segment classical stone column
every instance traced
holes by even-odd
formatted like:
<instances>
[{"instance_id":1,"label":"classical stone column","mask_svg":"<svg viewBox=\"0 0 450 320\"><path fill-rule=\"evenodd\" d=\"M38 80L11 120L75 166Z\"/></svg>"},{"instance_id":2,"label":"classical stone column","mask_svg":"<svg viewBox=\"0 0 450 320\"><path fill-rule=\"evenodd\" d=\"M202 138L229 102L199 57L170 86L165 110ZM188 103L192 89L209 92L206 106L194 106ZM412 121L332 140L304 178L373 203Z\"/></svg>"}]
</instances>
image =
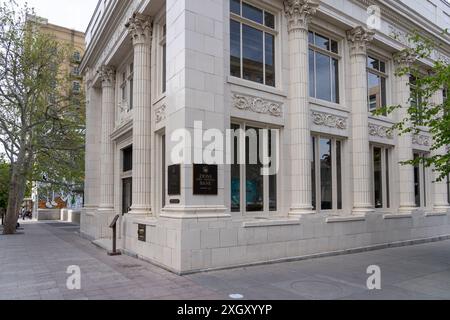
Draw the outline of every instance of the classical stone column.
<instances>
[{"instance_id":1,"label":"classical stone column","mask_svg":"<svg viewBox=\"0 0 450 320\"><path fill-rule=\"evenodd\" d=\"M115 83L116 73L114 68L109 66L102 66L98 72L102 81L102 117L101 156L100 169L101 173L99 213L112 213L114 209L114 146L110 136L114 129L115 115Z\"/></svg>"},{"instance_id":2,"label":"classical stone column","mask_svg":"<svg viewBox=\"0 0 450 320\"><path fill-rule=\"evenodd\" d=\"M440 175L437 171L434 174L434 211L442 213L449 212L450 210L450 205L448 201L447 179L439 182L437 180ZM433 95L431 103L433 103L436 105L442 105L444 101L443 90L439 90ZM431 151L433 156L442 155L446 154L448 151L447 147L444 146L439 149Z\"/></svg>"},{"instance_id":3,"label":"classical stone column","mask_svg":"<svg viewBox=\"0 0 450 320\"><path fill-rule=\"evenodd\" d=\"M399 165L399 181L400 201L399 212L408 214L414 212L416 209L414 183L414 167L410 165ZM402 106L397 113L398 119L399 121L407 117L407 112L410 103L411 91L409 84L410 81L409 74L397 74L395 78L396 105ZM409 133L400 135L398 139L398 162L400 163L413 160L413 143L412 134ZM398 70L400 70L411 65L417 58L405 50L394 55L394 61Z\"/></svg>"},{"instance_id":4,"label":"classical stone column","mask_svg":"<svg viewBox=\"0 0 450 320\"><path fill-rule=\"evenodd\" d=\"M308 74L309 66L308 52L309 48L308 37L308 27L313 15L315 14L319 6L320 0L284 0L285 14L288 22L289 44L290 75L288 103L289 103L289 115L291 160L291 202L290 215L294 216L313 213L312 198L311 159L311 142L310 119L309 92L309 78Z\"/></svg>"},{"instance_id":5,"label":"classical stone column","mask_svg":"<svg viewBox=\"0 0 450 320\"><path fill-rule=\"evenodd\" d=\"M359 26L347 32L347 36L350 47L351 86L350 103L352 114L352 138L351 138L353 150L353 193L354 197L353 214L357 215L366 214L374 211L371 183L371 160L368 128L369 124L368 120L369 116L367 94L368 90L367 79L367 44L373 40L374 32L368 30L361 26Z\"/></svg>"},{"instance_id":6,"label":"classical stone column","mask_svg":"<svg viewBox=\"0 0 450 320\"><path fill-rule=\"evenodd\" d=\"M126 26L128 28L134 50L134 76L133 101L134 101L133 112L133 182L132 205L130 214L143 216L151 214L151 134L152 130L151 125L151 52L152 30L152 24L149 17L135 13Z\"/></svg>"}]
</instances>

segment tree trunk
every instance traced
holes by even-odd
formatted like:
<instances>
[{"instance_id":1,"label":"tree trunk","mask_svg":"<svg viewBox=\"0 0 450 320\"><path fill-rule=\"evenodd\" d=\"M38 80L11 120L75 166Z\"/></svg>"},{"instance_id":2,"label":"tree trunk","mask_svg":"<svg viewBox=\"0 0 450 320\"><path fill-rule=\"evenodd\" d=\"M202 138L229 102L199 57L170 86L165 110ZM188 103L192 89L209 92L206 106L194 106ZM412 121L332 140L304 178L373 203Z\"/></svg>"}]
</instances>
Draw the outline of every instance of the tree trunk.
<instances>
[{"instance_id":1,"label":"tree trunk","mask_svg":"<svg viewBox=\"0 0 450 320\"><path fill-rule=\"evenodd\" d=\"M18 216L21 205L23 201L26 187L26 175L22 173L18 173L24 170L17 170L17 168L13 168L13 173L11 177L9 197L3 233L6 235L10 235L15 234L18 220Z\"/></svg>"}]
</instances>

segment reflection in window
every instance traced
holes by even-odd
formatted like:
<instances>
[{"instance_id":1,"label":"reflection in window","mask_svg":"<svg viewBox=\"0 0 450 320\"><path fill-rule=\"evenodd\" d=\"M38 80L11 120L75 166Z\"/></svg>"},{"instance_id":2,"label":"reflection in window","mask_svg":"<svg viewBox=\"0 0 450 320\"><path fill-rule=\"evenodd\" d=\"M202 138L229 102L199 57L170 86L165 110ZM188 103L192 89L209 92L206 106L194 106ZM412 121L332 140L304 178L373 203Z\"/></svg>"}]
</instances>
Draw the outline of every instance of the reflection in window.
<instances>
[{"instance_id":1,"label":"reflection in window","mask_svg":"<svg viewBox=\"0 0 450 320\"><path fill-rule=\"evenodd\" d=\"M378 146L372 148L373 181L373 197L375 208L380 209L390 209L390 149L383 147L376 147Z\"/></svg>"},{"instance_id":2,"label":"reflection in window","mask_svg":"<svg viewBox=\"0 0 450 320\"><path fill-rule=\"evenodd\" d=\"M374 58L370 57L367 58L368 62L368 97L369 111L372 112L387 106L387 96L386 83L387 75L385 74L386 70L386 63ZM388 115L385 111L383 115Z\"/></svg>"},{"instance_id":3,"label":"reflection in window","mask_svg":"<svg viewBox=\"0 0 450 320\"><path fill-rule=\"evenodd\" d=\"M233 152L232 156L233 162L231 166L231 212L239 212L244 208L245 212L272 212L278 210L278 189L277 172L270 171L271 175L263 175L262 169L265 168L260 159L262 152L261 147L265 145L265 151L272 161L268 166L272 169L278 167L276 162L278 157L276 143L278 138L272 130L241 126L237 124L232 124L231 127L234 132L233 144L232 148ZM245 164L240 164L240 154L241 150L245 152ZM245 134L245 146L240 146L241 138L240 134ZM241 196L245 194L245 207L241 206ZM266 138L264 132L264 130L269 130Z\"/></svg>"},{"instance_id":4,"label":"reflection in window","mask_svg":"<svg viewBox=\"0 0 450 320\"><path fill-rule=\"evenodd\" d=\"M343 181L342 177L342 142L335 139L318 137L313 137L312 142L312 159L313 159L311 167L312 179L312 202L314 210L339 210L343 209L343 194L342 185Z\"/></svg>"},{"instance_id":5,"label":"reflection in window","mask_svg":"<svg viewBox=\"0 0 450 320\"><path fill-rule=\"evenodd\" d=\"M309 32L310 49L309 53L310 95L311 97L336 103L339 103L340 99L339 94L339 62L337 54L338 54L338 42L313 32Z\"/></svg>"},{"instance_id":6,"label":"reflection in window","mask_svg":"<svg viewBox=\"0 0 450 320\"><path fill-rule=\"evenodd\" d=\"M374 148L374 180L375 202L375 208L383 208L383 191L382 170L382 149L380 148Z\"/></svg>"},{"instance_id":7,"label":"reflection in window","mask_svg":"<svg viewBox=\"0 0 450 320\"><path fill-rule=\"evenodd\" d=\"M231 19L230 24L230 75L236 77L274 87L276 83L275 74L275 16L272 14L247 3L234 0L230 2ZM252 21L251 27L248 20Z\"/></svg>"},{"instance_id":8,"label":"reflection in window","mask_svg":"<svg viewBox=\"0 0 450 320\"><path fill-rule=\"evenodd\" d=\"M427 169L422 160L417 164L415 164L414 169L415 203L418 208L426 208L428 204L427 195ZM427 157L427 155L423 153L415 153L414 156L414 160L416 160Z\"/></svg>"}]
</instances>

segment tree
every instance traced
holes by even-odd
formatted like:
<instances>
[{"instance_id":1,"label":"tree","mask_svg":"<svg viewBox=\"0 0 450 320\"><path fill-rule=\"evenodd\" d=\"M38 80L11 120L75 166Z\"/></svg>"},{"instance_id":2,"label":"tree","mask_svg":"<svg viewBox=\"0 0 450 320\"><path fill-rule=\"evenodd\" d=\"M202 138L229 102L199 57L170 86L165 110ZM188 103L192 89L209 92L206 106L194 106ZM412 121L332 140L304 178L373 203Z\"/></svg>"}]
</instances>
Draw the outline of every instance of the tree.
<instances>
[{"instance_id":1,"label":"tree","mask_svg":"<svg viewBox=\"0 0 450 320\"><path fill-rule=\"evenodd\" d=\"M5 210L6 210L9 192L10 176L10 165L4 161L4 159L0 157L0 216L3 216Z\"/></svg>"},{"instance_id":2,"label":"tree","mask_svg":"<svg viewBox=\"0 0 450 320\"><path fill-rule=\"evenodd\" d=\"M446 59L440 58L436 58L432 61L432 65L425 74L423 68L417 62L401 68L396 71L398 76L410 75L414 83L410 83L411 93L410 103L406 106L394 106L383 108L374 112L377 116L387 113L392 113L401 108L407 108L406 117L394 125L393 130L397 130L400 135L411 134L413 135L420 134L422 128L428 128L433 140L431 150L434 151L445 149L449 150L450 144L450 95L447 93L450 88L450 65ZM403 55L413 57L418 61L423 59L428 60L432 57L437 57L433 53L439 52L440 48L432 41L415 32L409 36L410 47L401 52ZM432 167L437 174L437 181L444 181L450 174L450 152L439 153L437 152L430 156L420 157L401 164L406 165L415 165L422 163L427 167ZM442 103L436 103L433 98L437 95L441 96ZM447 39L449 34L446 29L444 35Z\"/></svg>"},{"instance_id":3,"label":"tree","mask_svg":"<svg viewBox=\"0 0 450 320\"><path fill-rule=\"evenodd\" d=\"M82 157L84 146L84 113L83 98L73 93L67 72L62 72L62 64L70 59L71 48L56 41L54 37L40 32L36 25L27 19L34 13L25 5L19 9L14 0L0 3L0 115L0 139L11 167L11 176L4 234L14 234L19 210L26 191L27 182L38 176L42 176L42 172L52 171L54 177L59 173L70 176L70 165L77 172L81 171L79 162L73 160Z\"/></svg>"}]
</instances>

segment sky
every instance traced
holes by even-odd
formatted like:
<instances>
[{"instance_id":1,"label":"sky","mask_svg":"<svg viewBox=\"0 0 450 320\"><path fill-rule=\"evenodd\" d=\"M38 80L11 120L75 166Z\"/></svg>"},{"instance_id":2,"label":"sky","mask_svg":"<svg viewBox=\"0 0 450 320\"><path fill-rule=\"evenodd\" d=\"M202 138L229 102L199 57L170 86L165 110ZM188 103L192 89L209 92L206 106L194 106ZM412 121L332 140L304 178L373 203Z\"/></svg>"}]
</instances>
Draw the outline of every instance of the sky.
<instances>
[{"instance_id":1,"label":"sky","mask_svg":"<svg viewBox=\"0 0 450 320\"><path fill-rule=\"evenodd\" d=\"M85 32L98 2L97 0L15 0L21 5L27 2L29 6L35 9L37 15L48 19L50 23L62 26L67 28Z\"/></svg>"}]
</instances>

